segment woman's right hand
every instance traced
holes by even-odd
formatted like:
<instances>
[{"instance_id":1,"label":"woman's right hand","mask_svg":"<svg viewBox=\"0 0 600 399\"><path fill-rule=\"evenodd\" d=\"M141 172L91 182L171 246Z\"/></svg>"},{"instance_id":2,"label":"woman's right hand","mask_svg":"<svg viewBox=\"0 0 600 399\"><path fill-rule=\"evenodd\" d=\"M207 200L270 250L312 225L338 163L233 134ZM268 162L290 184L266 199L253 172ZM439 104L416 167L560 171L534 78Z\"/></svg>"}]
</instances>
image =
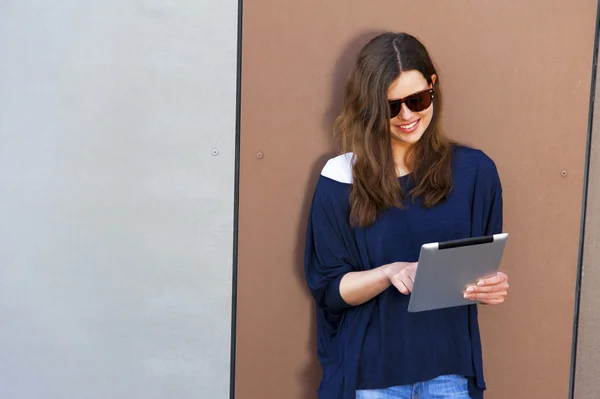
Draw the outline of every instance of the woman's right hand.
<instances>
[{"instance_id":1,"label":"woman's right hand","mask_svg":"<svg viewBox=\"0 0 600 399\"><path fill-rule=\"evenodd\" d=\"M412 292L416 272L417 264L416 262L395 262L385 266L384 271L390 281L402 294L407 295Z\"/></svg>"},{"instance_id":2,"label":"woman's right hand","mask_svg":"<svg viewBox=\"0 0 600 399\"><path fill-rule=\"evenodd\" d=\"M374 269L346 273L340 281L339 290L340 295L347 304L353 306L358 306L370 300L388 288L392 284L403 294L408 295L412 290L416 271L417 263L399 262L380 266Z\"/></svg>"}]
</instances>

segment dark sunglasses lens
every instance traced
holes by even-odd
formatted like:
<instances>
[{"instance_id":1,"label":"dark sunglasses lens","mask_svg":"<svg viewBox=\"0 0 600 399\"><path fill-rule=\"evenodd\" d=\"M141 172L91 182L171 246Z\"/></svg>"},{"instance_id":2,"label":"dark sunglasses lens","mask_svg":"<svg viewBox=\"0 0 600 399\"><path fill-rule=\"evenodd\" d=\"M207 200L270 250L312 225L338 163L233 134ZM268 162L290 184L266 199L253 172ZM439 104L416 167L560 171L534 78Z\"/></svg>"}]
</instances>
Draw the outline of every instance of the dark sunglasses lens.
<instances>
[{"instance_id":1,"label":"dark sunglasses lens","mask_svg":"<svg viewBox=\"0 0 600 399\"><path fill-rule=\"evenodd\" d=\"M419 93L410 96L405 99L405 104L410 110L414 112L418 112L422 111L426 109L431 105L432 99L432 94L429 90L425 92Z\"/></svg>"},{"instance_id":2,"label":"dark sunglasses lens","mask_svg":"<svg viewBox=\"0 0 600 399\"><path fill-rule=\"evenodd\" d=\"M390 113L390 117L393 118L397 116L399 114L401 106L400 100L392 100L394 101L389 101Z\"/></svg>"}]
</instances>

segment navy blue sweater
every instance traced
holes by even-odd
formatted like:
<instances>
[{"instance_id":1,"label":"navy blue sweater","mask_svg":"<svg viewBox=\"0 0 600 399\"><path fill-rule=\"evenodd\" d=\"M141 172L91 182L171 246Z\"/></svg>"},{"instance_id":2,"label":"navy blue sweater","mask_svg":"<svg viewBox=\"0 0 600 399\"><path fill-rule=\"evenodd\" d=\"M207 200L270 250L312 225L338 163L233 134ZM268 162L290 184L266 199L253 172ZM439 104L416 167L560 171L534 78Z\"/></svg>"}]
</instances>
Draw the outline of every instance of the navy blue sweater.
<instances>
[{"instance_id":1,"label":"navy blue sweater","mask_svg":"<svg viewBox=\"0 0 600 399\"><path fill-rule=\"evenodd\" d=\"M305 274L308 286L316 302L318 355L322 368L322 380L318 390L320 399L354 399L356 389L378 389L424 381L446 374L458 374L469 378L470 397L481 399L485 389L479 328L477 318L477 304L417 313L408 313L407 308L410 296L403 295L392 285L373 299L359 306L350 306L342 299L339 289L340 280L347 272L367 270L397 261L414 262L418 260L421 245L425 243L500 233L502 229L502 190L495 164L483 152L465 147L455 147L453 151L453 188L446 201L429 209L422 206L421 199L404 201L404 207L385 210L373 224L365 228L352 228L349 224L349 196L352 185L352 154L347 154L331 159L324 168L315 190L308 224L305 255ZM415 185L409 175L399 179L405 193Z\"/></svg>"}]
</instances>

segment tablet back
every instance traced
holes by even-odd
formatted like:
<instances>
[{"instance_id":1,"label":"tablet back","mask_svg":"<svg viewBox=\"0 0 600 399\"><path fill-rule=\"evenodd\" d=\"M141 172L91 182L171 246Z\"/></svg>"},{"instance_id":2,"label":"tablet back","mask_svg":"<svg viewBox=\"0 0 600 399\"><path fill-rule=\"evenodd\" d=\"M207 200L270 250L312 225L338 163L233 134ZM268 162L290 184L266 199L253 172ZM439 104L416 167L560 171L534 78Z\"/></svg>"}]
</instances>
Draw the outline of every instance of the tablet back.
<instances>
[{"instance_id":1,"label":"tablet back","mask_svg":"<svg viewBox=\"0 0 600 399\"><path fill-rule=\"evenodd\" d=\"M413 288L408 308L408 312L416 312L478 303L472 300L464 299L463 295L467 286L476 284L478 280L494 275L497 271L504 251L508 235L504 233L498 235L437 243L426 244L422 246L419 259Z\"/></svg>"}]
</instances>

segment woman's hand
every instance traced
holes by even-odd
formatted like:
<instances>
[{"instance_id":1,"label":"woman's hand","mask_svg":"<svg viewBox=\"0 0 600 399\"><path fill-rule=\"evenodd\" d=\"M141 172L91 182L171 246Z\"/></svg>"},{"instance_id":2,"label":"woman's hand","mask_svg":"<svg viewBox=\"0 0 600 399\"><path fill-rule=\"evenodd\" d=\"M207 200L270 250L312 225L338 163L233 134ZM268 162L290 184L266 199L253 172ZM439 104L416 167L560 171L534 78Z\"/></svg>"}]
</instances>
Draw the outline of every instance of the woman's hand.
<instances>
[{"instance_id":1,"label":"woman's hand","mask_svg":"<svg viewBox=\"0 0 600 399\"><path fill-rule=\"evenodd\" d=\"M408 263L410 262L394 262L396 263L389 264L385 266L384 271L389 280L402 294L407 295L412 291L416 272L417 264L416 262Z\"/></svg>"},{"instance_id":2,"label":"woman's hand","mask_svg":"<svg viewBox=\"0 0 600 399\"><path fill-rule=\"evenodd\" d=\"M464 296L467 299L478 300L485 304L495 305L503 303L506 297L509 286L508 281L508 276L502 272L498 272L495 276L484 279L478 282L477 286L471 286L466 289Z\"/></svg>"}]
</instances>

